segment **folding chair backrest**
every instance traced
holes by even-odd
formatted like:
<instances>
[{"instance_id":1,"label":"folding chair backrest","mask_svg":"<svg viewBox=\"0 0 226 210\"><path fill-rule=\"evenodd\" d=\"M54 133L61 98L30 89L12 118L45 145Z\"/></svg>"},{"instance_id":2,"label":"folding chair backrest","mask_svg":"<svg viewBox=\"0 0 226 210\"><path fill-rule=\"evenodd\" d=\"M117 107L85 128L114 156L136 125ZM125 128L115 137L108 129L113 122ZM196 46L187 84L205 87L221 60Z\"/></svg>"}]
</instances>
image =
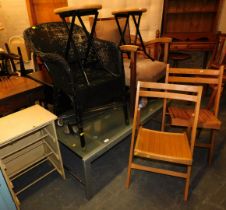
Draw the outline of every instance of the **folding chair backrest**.
<instances>
[{"instance_id":1,"label":"folding chair backrest","mask_svg":"<svg viewBox=\"0 0 226 210\"><path fill-rule=\"evenodd\" d=\"M176 100L183 101L193 102L195 106L194 107L194 116L193 121L191 127L191 136L190 143L192 153L195 141L196 131L197 125L200 106L200 103L202 91L202 87L200 86L183 85L173 84L159 83L147 82L143 82L139 81L137 87L136 97L135 108L133 126L132 139L134 139L135 138L136 130L139 126L140 122L139 121L140 111L139 104L140 98L145 97Z\"/></svg>"},{"instance_id":2,"label":"folding chair backrest","mask_svg":"<svg viewBox=\"0 0 226 210\"><path fill-rule=\"evenodd\" d=\"M188 84L199 85L213 85L217 87L217 92L214 100L213 111L216 116L218 115L220 98L221 94L222 79L223 75L224 67L222 66L221 65L219 69L201 69L181 68L171 68L168 64L167 67L165 82L168 83Z\"/></svg>"}]
</instances>

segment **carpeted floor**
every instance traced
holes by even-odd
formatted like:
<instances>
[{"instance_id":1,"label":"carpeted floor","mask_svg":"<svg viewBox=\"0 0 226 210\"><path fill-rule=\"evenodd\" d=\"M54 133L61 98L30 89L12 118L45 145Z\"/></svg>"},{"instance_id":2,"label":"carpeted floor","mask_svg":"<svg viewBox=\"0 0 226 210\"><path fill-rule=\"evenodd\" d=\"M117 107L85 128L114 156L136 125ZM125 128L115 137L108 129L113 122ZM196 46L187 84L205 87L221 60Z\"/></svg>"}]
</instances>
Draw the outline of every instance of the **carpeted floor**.
<instances>
[{"instance_id":1,"label":"carpeted floor","mask_svg":"<svg viewBox=\"0 0 226 210\"><path fill-rule=\"evenodd\" d=\"M202 149L195 149L189 200L185 203L183 200L184 180L172 177L151 173L136 171L132 173L132 182L129 190L124 187L126 176L130 137L127 138L115 147L93 163L93 180L95 184L96 195L88 201L85 197L84 186L68 173L65 181L59 175L55 173L32 187L20 195L21 205L22 210L109 210L145 210L170 209L175 210L179 209L216 210L221 210L226 209L226 146L225 142L226 134L226 108L225 104L226 98L226 90L222 97L220 107L220 117L223 123L221 129L217 135L217 141L215 153L212 166L208 166L206 159L206 151ZM71 160L75 168L79 167L79 161L73 156L63 150L63 155L67 154L66 159ZM197 59L191 61L193 66ZM207 133L202 133L204 139ZM156 120L150 123L155 124Z\"/></svg>"}]
</instances>

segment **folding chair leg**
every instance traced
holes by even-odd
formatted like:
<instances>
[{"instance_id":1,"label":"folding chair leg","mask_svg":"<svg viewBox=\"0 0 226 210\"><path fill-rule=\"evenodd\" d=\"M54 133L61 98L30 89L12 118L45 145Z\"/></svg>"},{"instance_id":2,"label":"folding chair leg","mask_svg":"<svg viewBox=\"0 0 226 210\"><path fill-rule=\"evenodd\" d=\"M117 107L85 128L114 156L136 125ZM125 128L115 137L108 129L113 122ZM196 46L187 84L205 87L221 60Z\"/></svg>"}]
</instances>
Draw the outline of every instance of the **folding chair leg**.
<instances>
[{"instance_id":1,"label":"folding chair leg","mask_svg":"<svg viewBox=\"0 0 226 210\"><path fill-rule=\"evenodd\" d=\"M216 131L215 130L211 130L211 135L210 133L211 136L210 141L210 145L208 157L208 164L211 165L214 152L215 144Z\"/></svg>"},{"instance_id":2,"label":"folding chair leg","mask_svg":"<svg viewBox=\"0 0 226 210\"><path fill-rule=\"evenodd\" d=\"M191 170L191 166L188 166L187 169L187 176L185 186L184 197L184 201L187 201L188 197L190 182Z\"/></svg>"},{"instance_id":3,"label":"folding chair leg","mask_svg":"<svg viewBox=\"0 0 226 210\"><path fill-rule=\"evenodd\" d=\"M129 164L127 173L127 177L125 185L126 188L129 188L131 176L131 164Z\"/></svg>"}]
</instances>

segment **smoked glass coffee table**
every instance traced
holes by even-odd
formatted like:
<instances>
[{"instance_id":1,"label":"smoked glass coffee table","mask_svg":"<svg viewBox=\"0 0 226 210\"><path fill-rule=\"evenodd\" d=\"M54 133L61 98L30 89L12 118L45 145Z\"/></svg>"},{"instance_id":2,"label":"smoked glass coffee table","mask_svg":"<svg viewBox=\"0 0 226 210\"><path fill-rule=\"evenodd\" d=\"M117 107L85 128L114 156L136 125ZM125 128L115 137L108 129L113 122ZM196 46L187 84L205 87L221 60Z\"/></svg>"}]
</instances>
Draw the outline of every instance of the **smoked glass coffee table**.
<instances>
[{"instance_id":1,"label":"smoked glass coffee table","mask_svg":"<svg viewBox=\"0 0 226 210\"><path fill-rule=\"evenodd\" d=\"M57 132L59 141L62 145L68 149L82 161L82 173L84 177L78 179L85 185L85 191L87 199L89 199L93 196L92 169L92 164L106 152L108 151L131 134L132 130L132 119L129 125L125 125L124 119L123 110L119 108L113 109L115 110L106 111L101 114L97 116L93 116L86 119L84 123L84 128L86 140L86 145L85 149L80 147L80 143L79 136L75 134L66 134L63 127L57 126ZM144 115L141 115L142 123L148 122L153 114L160 110L162 106L162 101L153 101L152 99L144 109ZM69 164L64 167L70 171L71 167ZM61 154L64 156L64 153Z\"/></svg>"}]
</instances>

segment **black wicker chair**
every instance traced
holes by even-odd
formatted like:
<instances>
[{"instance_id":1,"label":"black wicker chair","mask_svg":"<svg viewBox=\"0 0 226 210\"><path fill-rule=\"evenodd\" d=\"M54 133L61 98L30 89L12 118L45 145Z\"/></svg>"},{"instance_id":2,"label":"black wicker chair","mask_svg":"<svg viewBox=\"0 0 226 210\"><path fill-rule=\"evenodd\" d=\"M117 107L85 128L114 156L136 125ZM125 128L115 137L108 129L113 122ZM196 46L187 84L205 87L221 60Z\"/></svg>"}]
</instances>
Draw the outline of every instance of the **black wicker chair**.
<instances>
[{"instance_id":1,"label":"black wicker chair","mask_svg":"<svg viewBox=\"0 0 226 210\"><path fill-rule=\"evenodd\" d=\"M92 111L98 111L118 105L123 105L125 116L125 122L128 122L128 118L126 96L124 73L122 59L120 51L116 45L110 42L96 39L94 39L91 48L87 57L87 50L88 44L87 37L82 28L75 24L73 28L72 39L68 52L66 52L66 48L68 48L68 30L62 22L51 22L49 23L45 23L29 28L24 31L24 36L27 47L37 56L40 58L52 77L55 95L60 91L66 94L69 98L73 108L74 116L72 121L74 121L78 127L80 138L82 148L85 146L85 139L82 125L84 113ZM55 111L57 114L57 100L55 100Z\"/></svg>"}]
</instances>

